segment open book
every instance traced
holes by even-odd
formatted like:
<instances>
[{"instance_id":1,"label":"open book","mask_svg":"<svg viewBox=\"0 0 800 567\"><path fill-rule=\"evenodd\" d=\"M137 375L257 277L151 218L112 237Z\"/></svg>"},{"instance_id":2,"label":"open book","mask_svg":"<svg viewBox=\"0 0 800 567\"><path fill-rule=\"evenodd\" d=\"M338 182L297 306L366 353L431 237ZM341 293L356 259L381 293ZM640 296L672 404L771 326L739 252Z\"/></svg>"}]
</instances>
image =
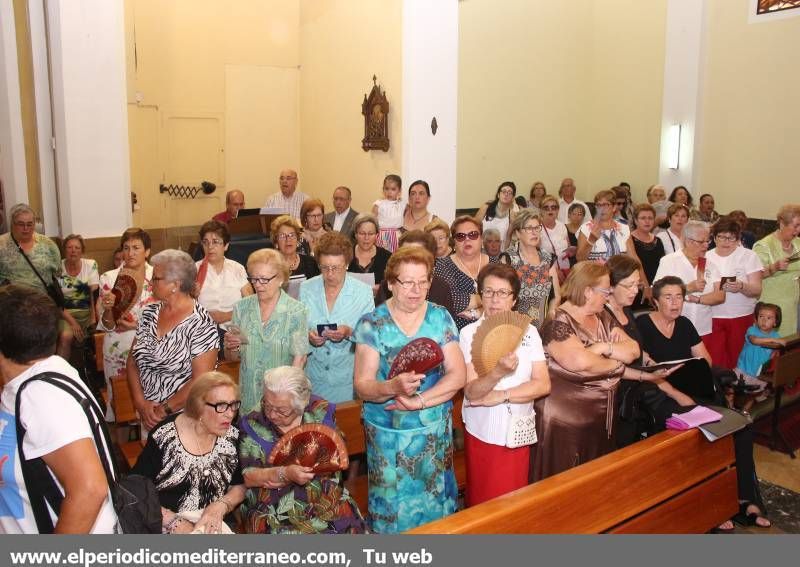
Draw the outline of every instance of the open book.
<instances>
[{"instance_id":1,"label":"open book","mask_svg":"<svg viewBox=\"0 0 800 567\"><path fill-rule=\"evenodd\" d=\"M684 364L690 361L699 359L702 357L693 357L689 358L666 361L659 363L648 365L642 365L634 364L628 365L632 368L647 371L645 372L650 372L661 369L669 369L679 365Z\"/></svg>"}]
</instances>

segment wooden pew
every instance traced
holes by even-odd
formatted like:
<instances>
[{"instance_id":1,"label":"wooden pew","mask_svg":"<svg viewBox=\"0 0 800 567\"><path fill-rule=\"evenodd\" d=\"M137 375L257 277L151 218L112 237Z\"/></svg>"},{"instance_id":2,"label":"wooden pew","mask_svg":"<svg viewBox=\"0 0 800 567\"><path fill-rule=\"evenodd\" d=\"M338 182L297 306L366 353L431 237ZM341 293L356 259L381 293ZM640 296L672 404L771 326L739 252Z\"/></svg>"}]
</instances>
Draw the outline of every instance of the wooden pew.
<instances>
[{"instance_id":1,"label":"wooden pew","mask_svg":"<svg viewBox=\"0 0 800 567\"><path fill-rule=\"evenodd\" d=\"M479 533L515 534L550 533L704 533L737 513L737 486L732 437L728 436L714 443L708 443L698 430L679 432L667 431L605 456L508 494L414 529L407 533L420 534L456 534Z\"/></svg>"},{"instance_id":2,"label":"wooden pew","mask_svg":"<svg viewBox=\"0 0 800 567\"><path fill-rule=\"evenodd\" d=\"M784 404L783 396L787 386L792 386L800 376L800 348L795 344L792 351L787 344L787 351L775 357L774 362L771 366L772 370L766 374L762 374L759 378L771 384L774 394L771 411L771 426L768 436L770 449L774 450L777 448L781 451L787 453L792 459L796 458L795 452L780 430L779 425L781 408ZM769 411L761 411L757 414L752 410L753 415L764 415ZM771 400L765 400L764 404L769 404ZM760 431L756 430L756 434L763 435Z\"/></svg>"}]
</instances>

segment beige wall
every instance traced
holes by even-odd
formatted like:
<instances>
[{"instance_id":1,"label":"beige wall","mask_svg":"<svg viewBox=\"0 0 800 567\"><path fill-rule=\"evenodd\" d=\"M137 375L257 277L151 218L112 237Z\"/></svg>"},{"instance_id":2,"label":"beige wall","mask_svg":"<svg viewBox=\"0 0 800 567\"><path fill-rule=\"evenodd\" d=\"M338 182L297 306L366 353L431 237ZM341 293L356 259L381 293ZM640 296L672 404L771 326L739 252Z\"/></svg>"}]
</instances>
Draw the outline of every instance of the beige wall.
<instances>
[{"instance_id":1,"label":"beige wall","mask_svg":"<svg viewBox=\"0 0 800 567\"><path fill-rule=\"evenodd\" d=\"M800 153L800 107L796 104L800 90L800 75L797 56L800 51L800 17L748 25L749 0L710 0L708 18L707 71L704 78L703 135L699 145L697 194L707 192L715 195L717 209L722 212L743 207L751 217L774 218L779 206L787 202L799 202L797 164Z\"/></svg>"},{"instance_id":2,"label":"beige wall","mask_svg":"<svg viewBox=\"0 0 800 567\"><path fill-rule=\"evenodd\" d=\"M337 185L347 185L353 193L353 208L361 212L368 211L375 200L381 198L382 179L386 174L401 172L401 60L402 0L302 0L300 15L300 153L301 157L300 186L306 192L321 198L326 206L326 212L332 209L332 193ZM386 92L390 107L389 122L390 150L365 152L360 148L365 129L360 107L364 96L371 91L373 74L377 76L379 84Z\"/></svg>"},{"instance_id":3,"label":"beige wall","mask_svg":"<svg viewBox=\"0 0 800 567\"><path fill-rule=\"evenodd\" d=\"M627 179L638 194L657 177L666 8L666 0L639 2L632 0L577 0L569 3L520 0L507 0L501 3L479 0L460 3L459 118L458 153L458 207L470 207L492 197L501 179L515 180L519 193L526 194L534 180L543 180L550 192L556 192L562 177L575 177L579 198L590 199L596 191Z\"/></svg>"}]
</instances>

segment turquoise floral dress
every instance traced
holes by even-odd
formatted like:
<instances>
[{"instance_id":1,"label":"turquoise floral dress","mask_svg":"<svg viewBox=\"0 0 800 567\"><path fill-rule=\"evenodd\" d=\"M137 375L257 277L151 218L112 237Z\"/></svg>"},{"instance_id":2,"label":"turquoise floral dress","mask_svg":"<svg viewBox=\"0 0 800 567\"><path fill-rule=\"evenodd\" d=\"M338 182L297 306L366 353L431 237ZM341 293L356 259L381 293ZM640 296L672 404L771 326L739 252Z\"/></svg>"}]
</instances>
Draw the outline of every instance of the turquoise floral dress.
<instances>
[{"instance_id":1,"label":"turquoise floral dress","mask_svg":"<svg viewBox=\"0 0 800 567\"><path fill-rule=\"evenodd\" d=\"M381 533L395 533L405 531L456 512L458 489L453 467L452 430L452 401L422 410L410 411L384 409L392 400L382 403L363 403L363 412L367 441L367 456L369 479L369 511L374 531ZM354 340L377 351L381 358L376 380L385 381L395 357L402 348L415 338L426 337L435 341L443 348L448 342L458 342L458 331L452 318L445 308L427 302L426 314L416 336L406 336L394 322L385 303L360 319L354 333ZM418 392L423 393L433 387L442 376L442 366L427 374Z\"/></svg>"},{"instance_id":2,"label":"turquoise floral dress","mask_svg":"<svg viewBox=\"0 0 800 567\"><path fill-rule=\"evenodd\" d=\"M330 474L319 474L304 486L292 484L279 489L249 488L241 509L246 533L312 534L317 533L365 533L366 527L357 505L341 482L341 471ZM244 473L249 468L269 468L268 456L281 437L280 431L259 411L252 412L241 419L239 451L240 464ZM303 414L302 424L319 423L335 428L334 414L335 405L313 395Z\"/></svg>"}]
</instances>

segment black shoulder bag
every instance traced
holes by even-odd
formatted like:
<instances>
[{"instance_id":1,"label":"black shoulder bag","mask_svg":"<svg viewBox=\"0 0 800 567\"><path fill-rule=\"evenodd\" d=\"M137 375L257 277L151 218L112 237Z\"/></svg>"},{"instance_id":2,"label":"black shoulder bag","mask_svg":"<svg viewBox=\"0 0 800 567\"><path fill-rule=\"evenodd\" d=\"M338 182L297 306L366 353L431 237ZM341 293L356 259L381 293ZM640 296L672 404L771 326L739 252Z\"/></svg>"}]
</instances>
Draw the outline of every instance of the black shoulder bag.
<instances>
[{"instance_id":1,"label":"black shoulder bag","mask_svg":"<svg viewBox=\"0 0 800 567\"><path fill-rule=\"evenodd\" d=\"M156 488L149 478L139 475L130 475L120 481L113 462L109 459L112 449L112 444L102 411L96 401L90 398L78 383L67 376L53 372L45 372L29 378L19 388L15 403L16 431L21 470L39 533L48 534L53 532L54 526L48 510L48 503L58 516L64 498L46 464L42 458L26 459L23 448L23 442L26 431L20 420L21 399L24 389L34 381L43 381L68 393L78 402L87 417L110 490L113 504L123 533L161 533L161 510Z\"/></svg>"},{"instance_id":2,"label":"black shoulder bag","mask_svg":"<svg viewBox=\"0 0 800 567\"><path fill-rule=\"evenodd\" d=\"M35 267L27 255L13 236L9 233L19 252L23 256L30 267L41 281L45 288L47 293L53 300L60 309L64 308L66 303L64 294L59 283L54 276L53 280L48 284Z\"/></svg>"}]
</instances>

